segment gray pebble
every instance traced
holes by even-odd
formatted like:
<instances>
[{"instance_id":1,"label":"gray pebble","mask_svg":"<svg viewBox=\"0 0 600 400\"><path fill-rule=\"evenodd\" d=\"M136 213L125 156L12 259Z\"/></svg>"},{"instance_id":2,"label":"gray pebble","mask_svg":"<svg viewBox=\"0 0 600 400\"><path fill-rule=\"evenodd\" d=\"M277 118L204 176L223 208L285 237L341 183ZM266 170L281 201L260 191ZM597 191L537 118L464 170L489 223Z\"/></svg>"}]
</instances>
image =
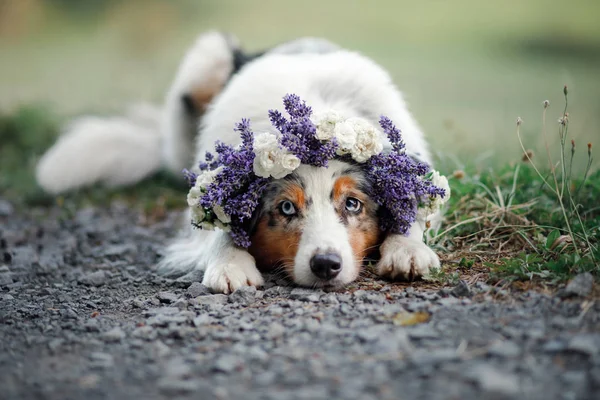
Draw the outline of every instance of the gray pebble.
<instances>
[{"instance_id":1,"label":"gray pebble","mask_svg":"<svg viewBox=\"0 0 600 400\"><path fill-rule=\"evenodd\" d=\"M410 338L415 339L435 339L440 337L440 333L430 324L422 324L414 326L407 329L407 333Z\"/></svg>"},{"instance_id":2,"label":"gray pebble","mask_svg":"<svg viewBox=\"0 0 600 400\"><path fill-rule=\"evenodd\" d=\"M177 301L178 297L175 293L167 291L162 291L157 294L157 297L161 303L171 304Z\"/></svg>"},{"instance_id":3,"label":"gray pebble","mask_svg":"<svg viewBox=\"0 0 600 400\"><path fill-rule=\"evenodd\" d=\"M12 274L9 272L3 272L5 273L0 273L0 286L6 286L12 284L13 282Z\"/></svg>"},{"instance_id":4,"label":"gray pebble","mask_svg":"<svg viewBox=\"0 0 600 400\"><path fill-rule=\"evenodd\" d=\"M144 310L144 315L148 316L165 315L175 315L180 313L180 309L176 307L160 307L158 308L152 308L145 311Z\"/></svg>"},{"instance_id":5,"label":"gray pebble","mask_svg":"<svg viewBox=\"0 0 600 400\"><path fill-rule=\"evenodd\" d=\"M96 286L96 287L104 285L107 281L109 277L108 273L103 270L98 270L100 271L93 272L83 276L79 280L79 282L85 285L92 286Z\"/></svg>"},{"instance_id":6,"label":"gray pebble","mask_svg":"<svg viewBox=\"0 0 600 400\"><path fill-rule=\"evenodd\" d=\"M266 337L270 339L273 339L278 338L284 335L286 331L286 328L278 322L274 322L268 326Z\"/></svg>"},{"instance_id":7,"label":"gray pebble","mask_svg":"<svg viewBox=\"0 0 600 400\"><path fill-rule=\"evenodd\" d=\"M227 303L228 301L228 296L223 294L212 294L214 295L200 296L194 299L194 303L200 305L221 306Z\"/></svg>"},{"instance_id":8,"label":"gray pebble","mask_svg":"<svg viewBox=\"0 0 600 400\"><path fill-rule=\"evenodd\" d=\"M465 281L461 280L460 280L458 284L451 290L450 294L455 297L468 297L472 296L472 293L468 285Z\"/></svg>"},{"instance_id":9,"label":"gray pebble","mask_svg":"<svg viewBox=\"0 0 600 400\"><path fill-rule=\"evenodd\" d=\"M418 366L424 366L457 360L459 357L455 349L445 349L441 349L429 350L419 350L412 353L410 359L412 363Z\"/></svg>"},{"instance_id":10,"label":"gray pebble","mask_svg":"<svg viewBox=\"0 0 600 400\"><path fill-rule=\"evenodd\" d=\"M181 378L188 378L192 375L192 370L191 368L182 357L177 357L168 361L164 369L164 374L170 377Z\"/></svg>"},{"instance_id":11,"label":"gray pebble","mask_svg":"<svg viewBox=\"0 0 600 400\"><path fill-rule=\"evenodd\" d=\"M103 333L101 336L102 339L107 342L116 342L120 341L126 337L126 335L124 331L119 327L115 327L110 330Z\"/></svg>"},{"instance_id":12,"label":"gray pebble","mask_svg":"<svg viewBox=\"0 0 600 400\"><path fill-rule=\"evenodd\" d=\"M492 366L484 364L473 366L469 373L469 374L475 381L486 395L514 396L519 394L520 388L519 380L516 375L502 371Z\"/></svg>"},{"instance_id":13,"label":"gray pebble","mask_svg":"<svg viewBox=\"0 0 600 400\"><path fill-rule=\"evenodd\" d=\"M564 341L558 340L553 340L546 342L542 347L543 351L551 353L563 351L567 349L567 345Z\"/></svg>"},{"instance_id":14,"label":"gray pebble","mask_svg":"<svg viewBox=\"0 0 600 400\"><path fill-rule=\"evenodd\" d=\"M114 364L114 360L112 355L105 353L98 352L90 353L91 368L112 368Z\"/></svg>"},{"instance_id":15,"label":"gray pebble","mask_svg":"<svg viewBox=\"0 0 600 400\"><path fill-rule=\"evenodd\" d=\"M592 357L596 355L600 352L600 334L592 335L594 334L578 334L572 338L569 342L567 346L569 350L574 351L588 355Z\"/></svg>"},{"instance_id":16,"label":"gray pebble","mask_svg":"<svg viewBox=\"0 0 600 400\"><path fill-rule=\"evenodd\" d=\"M11 203L6 200L0 199L0 217L7 217L13 214L14 210L14 208Z\"/></svg>"},{"instance_id":17,"label":"gray pebble","mask_svg":"<svg viewBox=\"0 0 600 400\"><path fill-rule=\"evenodd\" d=\"M187 309L188 303L189 305L188 301L182 298L179 298L172 304L173 306L179 308L177 309L183 310Z\"/></svg>"},{"instance_id":18,"label":"gray pebble","mask_svg":"<svg viewBox=\"0 0 600 400\"><path fill-rule=\"evenodd\" d=\"M204 295L208 295L210 294L210 290L205 286L199 282L193 282L188 288L186 292L186 294L189 298L193 298Z\"/></svg>"},{"instance_id":19,"label":"gray pebble","mask_svg":"<svg viewBox=\"0 0 600 400\"><path fill-rule=\"evenodd\" d=\"M215 371L227 373L231 373L236 369L241 366L241 359L237 356L232 355L228 354L229 355L223 355L218 358L215 362L213 367Z\"/></svg>"},{"instance_id":20,"label":"gray pebble","mask_svg":"<svg viewBox=\"0 0 600 400\"><path fill-rule=\"evenodd\" d=\"M145 325L147 326L142 326L137 328L133 330L132 335L134 337L135 337L147 340L153 340L157 337L158 333L152 326L149 326Z\"/></svg>"},{"instance_id":21,"label":"gray pebble","mask_svg":"<svg viewBox=\"0 0 600 400\"><path fill-rule=\"evenodd\" d=\"M295 288L290 292L289 297L290 299L308 302L318 302L320 298L323 293L312 290L300 288Z\"/></svg>"},{"instance_id":22,"label":"gray pebble","mask_svg":"<svg viewBox=\"0 0 600 400\"><path fill-rule=\"evenodd\" d=\"M185 380L177 378L167 377L159 380L157 385L160 391L166 394L171 395L177 395L182 394L195 393L199 391L200 384L196 381L192 380Z\"/></svg>"},{"instance_id":23,"label":"gray pebble","mask_svg":"<svg viewBox=\"0 0 600 400\"><path fill-rule=\"evenodd\" d=\"M515 342L506 340L508 341L503 341L494 343L488 350L488 354L495 356L502 357L512 358L517 357L523 353L520 348Z\"/></svg>"},{"instance_id":24,"label":"gray pebble","mask_svg":"<svg viewBox=\"0 0 600 400\"><path fill-rule=\"evenodd\" d=\"M99 323L97 319L95 318L91 318L87 320L84 326L87 331L90 332L99 332L100 328L99 327Z\"/></svg>"},{"instance_id":25,"label":"gray pebble","mask_svg":"<svg viewBox=\"0 0 600 400\"><path fill-rule=\"evenodd\" d=\"M257 291L256 287L252 286L243 286L238 289L232 293L229 297L229 301L233 303L238 303L241 305L246 306L254 302L255 296Z\"/></svg>"},{"instance_id":26,"label":"gray pebble","mask_svg":"<svg viewBox=\"0 0 600 400\"><path fill-rule=\"evenodd\" d=\"M594 278L592 274L588 272L576 275L567 285L563 292L561 293L562 297L570 297L572 296L587 297L592 291L594 283Z\"/></svg>"}]
</instances>

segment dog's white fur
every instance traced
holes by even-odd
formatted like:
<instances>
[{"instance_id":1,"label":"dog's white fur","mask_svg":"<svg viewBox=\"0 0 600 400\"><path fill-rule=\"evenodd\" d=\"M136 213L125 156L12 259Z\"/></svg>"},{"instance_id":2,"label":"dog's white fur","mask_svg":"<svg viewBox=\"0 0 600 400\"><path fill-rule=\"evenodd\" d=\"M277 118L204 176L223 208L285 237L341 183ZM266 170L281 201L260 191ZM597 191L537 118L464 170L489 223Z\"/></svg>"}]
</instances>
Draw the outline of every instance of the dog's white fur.
<instances>
[{"instance_id":1,"label":"dog's white fur","mask_svg":"<svg viewBox=\"0 0 600 400\"><path fill-rule=\"evenodd\" d=\"M50 193L58 193L94 183L103 183L109 186L119 186L133 184L152 174L162 166L161 147L162 141L159 128L160 110L153 106L144 104L132 107L126 116L101 118L93 116L80 117L69 124L64 133L50 150L46 152L37 165L36 177L40 186Z\"/></svg>"},{"instance_id":2,"label":"dog's white fur","mask_svg":"<svg viewBox=\"0 0 600 400\"><path fill-rule=\"evenodd\" d=\"M327 169L303 165L298 168L297 173L303 179L305 192L312 200L312 204L306 215L298 250L294 259L293 274L293 281L304 286L320 286L322 282L310 271L310 260L315 254L331 252L340 255L342 262L342 271L327 285L336 286L342 286L351 282L357 278L360 265L356 265L347 228L340 219L339 215L332 206L330 195L334 176L342 172L346 168L345 163L337 161L331 161Z\"/></svg>"},{"instance_id":3,"label":"dog's white fur","mask_svg":"<svg viewBox=\"0 0 600 400\"><path fill-rule=\"evenodd\" d=\"M277 48L242 68L214 100L203 117L196 142L195 161L203 159L205 152L214 148L215 139L232 144L238 143L239 137L231 128L243 118L250 118L254 132L274 131L265 112L270 109L280 109L282 97L288 93L296 93L317 112L334 108L347 116L360 116L376 125L380 115L386 115L401 129L408 152L429 163L431 159L421 130L411 115L388 73L368 58L356 53L339 49L325 41L307 40ZM189 132L193 124L184 113L180 98L191 90L226 80L232 69L231 49L237 45L233 40L215 32L202 35L188 53L168 94L162 114L146 118L133 114L121 119L85 119L75 124L39 162L37 173L40 186L53 193L99 182L116 185L133 183L156 170L162 164L177 172L190 162L192 142ZM263 279L252 256L244 250L235 247L227 234L220 231L193 230L188 226L178 239L167 248L166 254L158 268L160 273L180 275L195 270L205 270L203 283L214 291L227 293L247 285L262 285ZM420 276L439 266L438 257L422 240L424 222L419 220L411 229L409 236L389 235L382 244L378 273L392 278ZM327 213L316 211L301 239L295 262L294 279L298 284L313 285L315 281L308 268L308 260L316 248L325 244L342 252L345 264L352 253L342 225ZM311 195L319 194L320 178L331 172L302 167L300 173L311 182ZM343 271L337 279L339 283L347 283L356 278ZM314 199L318 211L326 208L325 200ZM297 52L298 47L312 52Z\"/></svg>"}]
</instances>

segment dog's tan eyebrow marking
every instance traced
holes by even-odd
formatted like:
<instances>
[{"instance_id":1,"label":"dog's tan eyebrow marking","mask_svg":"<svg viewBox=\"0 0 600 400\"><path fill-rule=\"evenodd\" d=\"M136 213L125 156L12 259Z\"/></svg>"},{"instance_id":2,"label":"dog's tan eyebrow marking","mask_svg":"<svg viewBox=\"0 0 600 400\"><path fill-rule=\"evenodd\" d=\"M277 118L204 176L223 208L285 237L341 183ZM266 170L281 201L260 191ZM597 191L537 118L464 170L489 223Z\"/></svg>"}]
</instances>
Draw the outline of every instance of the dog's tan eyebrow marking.
<instances>
[{"instance_id":1,"label":"dog's tan eyebrow marking","mask_svg":"<svg viewBox=\"0 0 600 400\"><path fill-rule=\"evenodd\" d=\"M303 209L306 205L306 199L304 189L299 185L295 183L291 183L286 186L282 192L282 196L279 197L278 201L282 201L280 199L286 198L294 203L297 208Z\"/></svg>"},{"instance_id":2,"label":"dog's tan eyebrow marking","mask_svg":"<svg viewBox=\"0 0 600 400\"><path fill-rule=\"evenodd\" d=\"M363 197L364 195L361 196L362 192L357 188L357 183L355 179L351 177L347 176L342 176L335 181L333 187L331 194L332 201L338 202L342 196L350 192L354 195L358 197Z\"/></svg>"}]
</instances>

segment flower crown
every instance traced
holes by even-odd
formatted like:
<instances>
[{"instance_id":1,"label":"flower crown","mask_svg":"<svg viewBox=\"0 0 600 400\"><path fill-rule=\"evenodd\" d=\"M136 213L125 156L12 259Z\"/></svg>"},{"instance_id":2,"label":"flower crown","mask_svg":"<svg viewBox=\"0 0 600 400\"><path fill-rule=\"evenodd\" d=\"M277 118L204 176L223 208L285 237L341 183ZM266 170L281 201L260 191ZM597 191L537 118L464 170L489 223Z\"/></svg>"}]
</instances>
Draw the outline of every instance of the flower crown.
<instances>
[{"instance_id":1,"label":"flower crown","mask_svg":"<svg viewBox=\"0 0 600 400\"><path fill-rule=\"evenodd\" d=\"M356 163L362 166L372 187L370 197L384 210L380 220L380 229L404 235L417 217L425 217L437 211L449 198L450 190L446 179L434 170L431 174L426 163L416 161L406 154L400 132L389 118L382 116L379 123L393 148L384 154L382 133L362 118L345 118L334 110L314 116L310 107L296 95L288 94L282 100L289 119L276 110L269 110L269 119L279 133L264 132L256 135L251 131L249 120L243 119L235 128L242 138L242 144L235 147L218 141L215 146L216 155L207 151L204 162L200 163L198 174L184 170L185 175L191 187L187 197L188 204L192 212L192 224L198 228L211 230L215 227L228 232L236 245L246 248L250 246L250 224L254 212L260 204L262 194L272 179L280 179L291 173L302 164L327 168L329 160L335 159Z\"/></svg>"}]
</instances>

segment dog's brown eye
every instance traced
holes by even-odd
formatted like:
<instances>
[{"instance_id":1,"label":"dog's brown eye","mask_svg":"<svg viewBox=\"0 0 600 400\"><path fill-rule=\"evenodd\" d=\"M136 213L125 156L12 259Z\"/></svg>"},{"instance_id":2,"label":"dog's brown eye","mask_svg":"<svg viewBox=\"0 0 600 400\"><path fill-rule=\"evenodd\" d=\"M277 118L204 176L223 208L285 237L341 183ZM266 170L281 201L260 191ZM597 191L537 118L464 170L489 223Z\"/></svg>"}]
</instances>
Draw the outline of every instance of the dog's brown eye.
<instances>
[{"instance_id":1,"label":"dog's brown eye","mask_svg":"<svg viewBox=\"0 0 600 400\"><path fill-rule=\"evenodd\" d=\"M346 201L345 207L349 212L358 214L362 209L363 205L361 201L357 199L352 197L348 197Z\"/></svg>"},{"instance_id":2,"label":"dog's brown eye","mask_svg":"<svg viewBox=\"0 0 600 400\"><path fill-rule=\"evenodd\" d=\"M296 210L294 204L290 201L285 200L287 201L282 201L279 205L280 212L284 215L287 216L292 216L296 214Z\"/></svg>"}]
</instances>

